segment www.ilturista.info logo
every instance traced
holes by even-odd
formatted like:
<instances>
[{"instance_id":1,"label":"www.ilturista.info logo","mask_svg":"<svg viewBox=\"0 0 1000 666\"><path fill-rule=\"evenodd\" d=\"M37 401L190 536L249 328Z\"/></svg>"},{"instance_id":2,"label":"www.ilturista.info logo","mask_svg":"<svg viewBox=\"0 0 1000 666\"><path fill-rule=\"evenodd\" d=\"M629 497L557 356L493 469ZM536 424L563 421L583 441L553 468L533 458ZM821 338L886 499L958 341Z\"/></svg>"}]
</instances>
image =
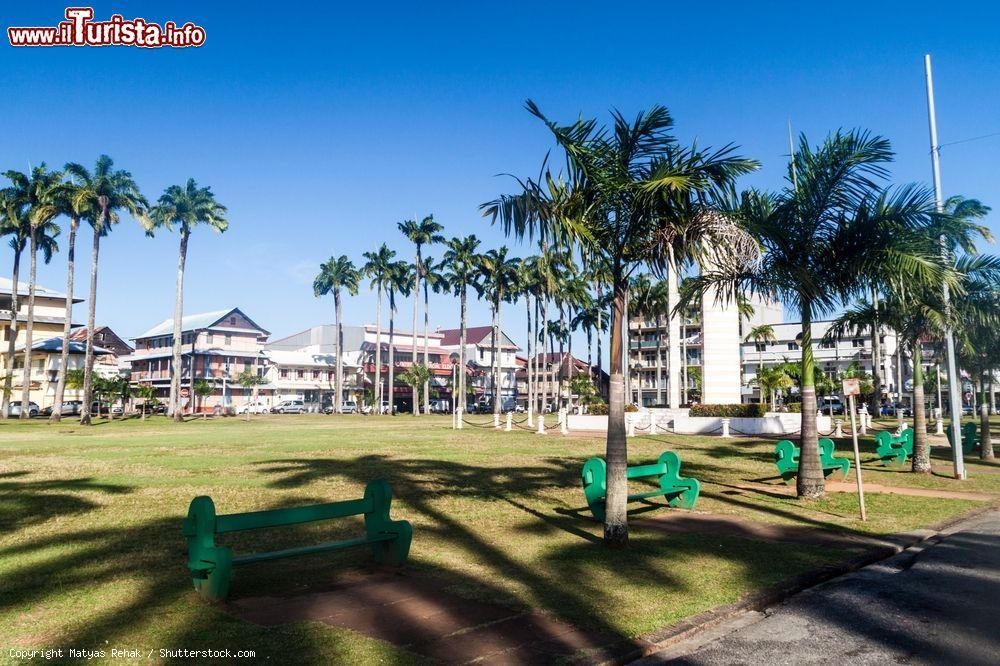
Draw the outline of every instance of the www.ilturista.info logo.
<instances>
[{"instance_id":1,"label":"www.ilturista.info logo","mask_svg":"<svg viewBox=\"0 0 1000 666\"><path fill-rule=\"evenodd\" d=\"M11 27L7 29L10 45L17 47L83 46L131 46L147 48L172 47L180 48L201 46L205 42L206 34L204 28L188 22L179 27L172 20L161 25L138 18L127 20L120 14L113 14L108 21L93 21L94 11L89 7L70 7L65 10L66 21L61 21L56 27Z\"/></svg>"}]
</instances>

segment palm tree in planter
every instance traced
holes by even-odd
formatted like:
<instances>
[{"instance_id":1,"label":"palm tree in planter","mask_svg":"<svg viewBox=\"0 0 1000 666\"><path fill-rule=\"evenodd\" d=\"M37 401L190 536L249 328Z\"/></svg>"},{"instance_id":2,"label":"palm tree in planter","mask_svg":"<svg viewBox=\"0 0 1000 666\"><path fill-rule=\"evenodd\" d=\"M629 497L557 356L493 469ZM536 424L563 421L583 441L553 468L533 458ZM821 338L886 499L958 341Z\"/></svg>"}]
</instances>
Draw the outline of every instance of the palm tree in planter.
<instances>
[{"instance_id":1,"label":"palm tree in planter","mask_svg":"<svg viewBox=\"0 0 1000 666\"><path fill-rule=\"evenodd\" d=\"M204 225L221 234L228 229L227 208L217 201L210 187L199 187L194 179L189 178L184 186L172 185L166 189L150 212L155 227L163 227L171 232L176 225L180 235L173 323L172 366L169 405L169 410L175 421L181 421L183 417L180 406L180 389L181 383L182 351L183 285L190 234L199 225ZM190 372L194 375L193 365Z\"/></svg>"},{"instance_id":2,"label":"palm tree in planter","mask_svg":"<svg viewBox=\"0 0 1000 666\"><path fill-rule=\"evenodd\" d=\"M508 256L508 248L504 245L498 249L492 249L479 257L478 263L483 292L488 296L492 313L491 348L491 372L493 379L493 414L498 415L501 410L501 393L500 330L501 304L516 294L519 260Z\"/></svg>"},{"instance_id":3,"label":"palm tree in planter","mask_svg":"<svg viewBox=\"0 0 1000 666\"><path fill-rule=\"evenodd\" d=\"M777 299L801 315L801 375L802 415L800 468L797 478L797 495L801 498L821 498L826 490L818 451L816 384L811 321L867 293L872 282L887 274L909 283L940 285L946 274L938 254L928 249L923 232L930 224L936 211L930 191L913 186L891 189L883 187L893 155L888 140L858 130L832 133L820 146L812 148L803 136L791 160L785 189L775 194L747 190L729 212L757 241L764 250L762 261L741 271L711 267L695 280L696 290L717 289L727 294L754 293Z\"/></svg>"},{"instance_id":4,"label":"palm tree in planter","mask_svg":"<svg viewBox=\"0 0 1000 666\"><path fill-rule=\"evenodd\" d=\"M314 293L316 297L332 294L334 298L335 308L335 324L336 332L335 357L336 368L334 409L337 414L342 413L343 390L343 339L342 316L342 290L346 290L350 295L357 295L361 275L345 254L337 258L332 257L325 263L321 264L320 271L313 283Z\"/></svg>"},{"instance_id":5,"label":"palm tree in planter","mask_svg":"<svg viewBox=\"0 0 1000 666\"><path fill-rule=\"evenodd\" d=\"M417 361L417 323L418 305L420 298L420 281L423 275L424 268L422 258L422 249L425 245L445 242L445 237L439 233L443 230L443 226L435 222L432 215L428 215L419 223L414 220L408 220L398 223L399 230L415 245L416 251L414 264L412 288L413 303L412 344L411 365L415 365ZM418 392L414 387L412 394L412 415L419 415Z\"/></svg>"},{"instance_id":6,"label":"palm tree in planter","mask_svg":"<svg viewBox=\"0 0 1000 666\"><path fill-rule=\"evenodd\" d=\"M391 282L391 275L396 251L390 250L384 242L376 252L366 252L362 255L366 260L360 271L364 277L370 278L370 287L376 291L376 333L374 382L375 386L374 398L375 402L375 414L380 413L383 399L381 371L381 337L382 333L381 322L382 294L388 293Z\"/></svg>"},{"instance_id":7,"label":"palm tree in planter","mask_svg":"<svg viewBox=\"0 0 1000 666\"><path fill-rule=\"evenodd\" d=\"M622 329L629 278L638 267L647 265L659 274L689 258L711 255L716 264L743 263L756 258L757 247L745 233L717 212L716 199L733 188L736 178L755 169L758 163L735 156L731 146L715 152L681 146L671 133L674 121L665 107L658 106L629 120L614 111L611 127L601 127L596 121L582 119L565 126L552 122L529 100L527 109L546 124L566 156L565 175L559 178L547 171L537 180L519 181L521 191L484 204L485 214L515 237L536 236L557 246L577 250L591 262L606 267L614 303L611 325L611 386L606 456L608 469L604 542L613 548L627 545L626 488L627 445L625 435Z\"/></svg>"},{"instance_id":8,"label":"palm tree in planter","mask_svg":"<svg viewBox=\"0 0 1000 666\"><path fill-rule=\"evenodd\" d=\"M53 221L59 210L56 204L57 187L62 183L62 175L56 171L51 173L43 162L28 174L10 170L3 175L11 181L11 186L3 190L1 196L23 212L28 224L29 274L29 289L24 358L23 382L20 419L29 419L28 405L30 401L31 371L32 362L34 312L36 288L37 261L40 237L50 237L51 245L50 250L55 248L54 239L60 231ZM51 251L45 255L46 264L51 258Z\"/></svg>"},{"instance_id":9,"label":"palm tree in planter","mask_svg":"<svg viewBox=\"0 0 1000 666\"><path fill-rule=\"evenodd\" d=\"M772 343L777 341L776 335L773 326L769 324L763 324L752 328L745 337L746 341L754 340L758 353L758 370L757 374L759 375L763 369L763 353L767 343ZM763 403L763 393L761 397Z\"/></svg>"},{"instance_id":10,"label":"palm tree in planter","mask_svg":"<svg viewBox=\"0 0 1000 666\"><path fill-rule=\"evenodd\" d=\"M467 334L467 302L469 286L479 292L478 273L478 248L481 242L474 234L464 238L454 237L447 242L443 262L445 268L444 279L453 294L459 298L460 306L460 332L458 406L463 413L467 413L467 380L466 375L467 361L466 356Z\"/></svg>"},{"instance_id":11,"label":"palm tree in planter","mask_svg":"<svg viewBox=\"0 0 1000 666\"><path fill-rule=\"evenodd\" d=\"M75 253L76 237L80 221L92 214L87 200L80 196L81 190L76 181L74 174L80 167L73 163L65 165L65 174L68 179L56 189L54 198L60 214L70 219L67 248L67 275L63 335L58 377L53 409L49 420L52 424L60 422L62 406L64 400L69 359L70 334L74 299L75 265Z\"/></svg>"},{"instance_id":12,"label":"palm tree in planter","mask_svg":"<svg viewBox=\"0 0 1000 666\"><path fill-rule=\"evenodd\" d=\"M87 335L84 371L83 401L80 423L88 426L91 421L90 408L93 396L94 334L96 313L97 287L100 241L119 220L121 213L127 213L134 218L151 234L152 223L147 214L149 205L129 171L115 170L113 161L108 155L101 155L96 161L94 169L90 171L79 165L71 164L65 168L79 189L76 196L82 206L92 212L88 218L93 230L92 254L88 308Z\"/></svg>"}]
</instances>

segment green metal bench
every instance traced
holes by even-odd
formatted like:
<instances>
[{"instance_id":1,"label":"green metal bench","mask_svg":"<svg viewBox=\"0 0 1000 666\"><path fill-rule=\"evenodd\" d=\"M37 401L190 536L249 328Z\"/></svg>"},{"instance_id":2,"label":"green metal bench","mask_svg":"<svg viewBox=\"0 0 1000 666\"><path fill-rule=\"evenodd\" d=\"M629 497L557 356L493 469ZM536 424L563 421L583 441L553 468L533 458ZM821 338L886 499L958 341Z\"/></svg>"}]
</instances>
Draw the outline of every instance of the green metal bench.
<instances>
[{"instance_id":1,"label":"green metal bench","mask_svg":"<svg viewBox=\"0 0 1000 666\"><path fill-rule=\"evenodd\" d=\"M875 436L876 452L883 464L887 466L902 466L913 453L914 437L914 429L906 428L898 436L886 431L881 431Z\"/></svg>"},{"instance_id":2,"label":"green metal bench","mask_svg":"<svg viewBox=\"0 0 1000 666\"><path fill-rule=\"evenodd\" d=\"M774 454L777 468L782 479L789 484L797 477L799 469L800 449L791 440L781 440L776 445ZM848 458L839 458L834 455L836 445L830 438L821 438L818 442L821 466L825 477L829 477L833 473L839 471L844 478L849 471L852 463Z\"/></svg>"},{"instance_id":3,"label":"green metal bench","mask_svg":"<svg viewBox=\"0 0 1000 666\"><path fill-rule=\"evenodd\" d=\"M213 601L225 599L228 595L232 566L370 545L376 562L401 566L407 559L412 536L412 527L407 520L389 520L392 491L387 481L379 479L368 484L363 498L359 499L300 507L223 515L217 515L214 503L209 496L198 496L191 501L187 518L183 522L183 534L187 537L189 550L189 568L195 588L203 598ZM364 515L365 535L356 538L270 552L233 556L230 548L215 545L215 535L224 533L284 526L354 516Z\"/></svg>"},{"instance_id":4,"label":"green metal bench","mask_svg":"<svg viewBox=\"0 0 1000 666\"><path fill-rule=\"evenodd\" d=\"M661 454L656 463L627 468L627 480L651 477L658 477L659 488L627 496L629 502L662 496L668 500L669 507L693 508L700 492L699 480L679 476L681 461L677 454L667 450ZM583 490L590 510L595 519L603 522L605 515L607 469L604 459L595 457L587 460L582 469Z\"/></svg>"},{"instance_id":5,"label":"green metal bench","mask_svg":"<svg viewBox=\"0 0 1000 666\"><path fill-rule=\"evenodd\" d=\"M962 427L962 442L963 454L971 454L981 443L978 425L974 422L967 422ZM954 446L952 439L952 432L950 428L946 428L946 432L949 443Z\"/></svg>"}]
</instances>

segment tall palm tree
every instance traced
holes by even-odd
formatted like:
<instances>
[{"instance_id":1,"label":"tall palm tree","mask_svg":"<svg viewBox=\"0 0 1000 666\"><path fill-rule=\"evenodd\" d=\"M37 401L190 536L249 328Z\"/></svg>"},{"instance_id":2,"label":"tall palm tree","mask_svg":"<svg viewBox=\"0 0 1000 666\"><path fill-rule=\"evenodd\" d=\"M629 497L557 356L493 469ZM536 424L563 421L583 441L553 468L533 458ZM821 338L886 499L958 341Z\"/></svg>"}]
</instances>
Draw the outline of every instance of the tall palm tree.
<instances>
[{"instance_id":1,"label":"tall palm tree","mask_svg":"<svg viewBox=\"0 0 1000 666\"><path fill-rule=\"evenodd\" d=\"M120 214L124 212L136 219L149 233L153 226L146 213L150 206L130 173L124 170L115 170L112 158L102 154L96 161L93 171L89 171L80 165L68 164L66 170L79 188L77 196L81 204L93 212L88 218L93 228L93 234L88 312L86 349L84 371L84 392L80 423L86 425L91 423L91 404L93 397L94 334L96 313L97 285L100 241L120 219Z\"/></svg>"},{"instance_id":2,"label":"tall palm tree","mask_svg":"<svg viewBox=\"0 0 1000 666\"><path fill-rule=\"evenodd\" d=\"M518 266L518 275L516 285L518 295L524 298L526 310L526 355L527 359L526 368L526 410L530 420L534 413L535 381L536 377L532 365L533 348L532 339L532 298L537 296L539 283L538 268L539 257L535 256L523 258Z\"/></svg>"},{"instance_id":3,"label":"tall palm tree","mask_svg":"<svg viewBox=\"0 0 1000 666\"><path fill-rule=\"evenodd\" d=\"M424 414L430 414L430 374L428 333L429 325L429 291L433 290L435 294L446 291L448 287L443 269L443 263L436 263L434 259L428 256L423 258L422 280L424 308L424 324L423 365L429 371L424 382L422 394L423 398Z\"/></svg>"},{"instance_id":4,"label":"tall palm tree","mask_svg":"<svg viewBox=\"0 0 1000 666\"><path fill-rule=\"evenodd\" d=\"M464 238L454 237L448 241L443 262L446 267L444 277L447 284L460 301L460 336L458 406L463 413L467 412L467 370L466 348L467 344L467 304L468 290L470 286L479 292L478 273L479 254L476 254L481 241L474 235L469 235Z\"/></svg>"},{"instance_id":5,"label":"tall palm tree","mask_svg":"<svg viewBox=\"0 0 1000 666\"><path fill-rule=\"evenodd\" d=\"M408 263L401 261L390 263L388 290L390 313L388 348L388 378L387 383L389 391L389 401L388 408L390 416L395 414L395 405L394 398L395 394L394 385L395 378L394 374L395 362L394 337L394 330L396 307L396 294L398 293L404 297L409 295L412 284L409 276Z\"/></svg>"},{"instance_id":6,"label":"tall palm tree","mask_svg":"<svg viewBox=\"0 0 1000 666\"><path fill-rule=\"evenodd\" d=\"M388 293L391 282L391 274L396 251L390 250L384 242L376 252L367 252L363 254L366 262L361 269L362 274L371 279L370 285L376 292L376 333L374 381L375 385L375 413L380 415L383 398L381 375L381 310L383 293Z\"/></svg>"},{"instance_id":7,"label":"tall palm tree","mask_svg":"<svg viewBox=\"0 0 1000 666\"><path fill-rule=\"evenodd\" d=\"M398 223L399 230L415 245L416 251L414 266L412 292L413 299L412 346L411 365L417 365L417 321L418 305L420 298L420 282L424 269L422 261L422 249L424 245L445 242L445 237L439 233L443 230L443 226L435 222L432 215L428 215L419 222L412 220L408 220ZM418 387L414 386L412 390L412 414L417 416L419 412L418 399ZM427 337L425 329L425 347Z\"/></svg>"},{"instance_id":8,"label":"tall palm tree","mask_svg":"<svg viewBox=\"0 0 1000 666\"><path fill-rule=\"evenodd\" d=\"M510 298L512 293L516 293L519 260L508 256L508 247L502 246L498 249L492 249L479 257L479 267L484 293L489 297L492 313L491 348L491 359L493 383L493 414L499 414L501 410L501 395L500 328L501 304Z\"/></svg>"},{"instance_id":9,"label":"tall palm tree","mask_svg":"<svg viewBox=\"0 0 1000 666\"><path fill-rule=\"evenodd\" d=\"M350 295L357 295L360 274L353 264L345 254L338 257L332 257L326 262L321 264L319 273L313 281L314 296L319 297L333 293L335 307L335 326L336 330L335 353L335 388L334 409L337 414L342 413L343 391L343 338L342 315L342 290L346 290Z\"/></svg>"},{"instance_id":10,"label":"tall palm tree","mask_svg":"<svg viewBox=\"0 0 1000 666\"><path fill-rule=\"evenodd\" d=\"M70 219L67 248L67 277L63 332L58 377L53 409L49 420L52 424L60 422L67 381L70 339L74 298L75 266L75 252L76 236L80 221L91 214L87 201L80 197L80 189L73 174L79 165L67 164L64 169L68 178L57 190L55 200L60 214Z\"/></svg>"},{"instance_id":11,"label":"tall palm tree","mask_svg":"<svg viewBox=\"0 0 1000 666\"><path fill-rule=\"evenodd\" d=\"M544 122L566 154L566 173L561 179L546 171L539 181L519 181L522 191L484 204L487 215L517 237L538 235L557 245L578 248L584 257L601 257L607 264L614 304L611 326L611 388L606 455L608 470L604 542L612 548L627 545L626 488L627 445L625 435L622 330L628 280L639 265L648 265L661 273L671 260L703 255L711 248L717 262L722 263L731 256L742 259L756 249L743 232L714 212L713 198L731 189L737 177L758 167L756 162L736 157L730 147L714 152L682 147L672 135L673 120L665 107L657 106L631 121L614 111L611 128L600 127L596 121L581 119L565 127L550 120L529 100L528 110Z\"/></svg>"},{"instance_id":12,"label":"tall palm tree","mask_svg":"<svg viewBox=\"0 0 1000 666\"><path fill-rule=\"evenodd\" d=\"M10 236L9 245L13 252L12 283L8 346L6 351L4 384L0 406L0 419L7 419L9 415L9 405L13 390L13 370L16 341L18 334L18 316L20 307L19 290L20 269L21 257L27 243L31 228L24 210L20 207L12 197L0 196L1 213L0 222L0 232L5 236Z\"/></svg>"},{"instance_id":13,"label":"tall palm tree","mask_svg":"<svg viewBox=\"0 0 1000 666\"><path fill-rule=\"evenodd\" d=\"M159 198L149 215L155 227L164 227L171 232L176 224L179 230L180 241L178 258L173 325L172 362L169 408L174 420L179 422L183 420L180 398L182 373L182 331L184 274L190 235L196 226L204 225L221 234L228 229L227 208L217 201L209 186L199 187L193 178L189 178L184 186L170 185ZM193 381L195 375L193 355L191 359L190 375Z\"/></svg>"},{"instance_id":14,"label":"tall palm tree","mask_svg":"<svg viewBox=\"0 0 1000 666\"><path fill-rule=\"evenodd\" d=\"M763 344L776 342L777 338L773 326L769 324L762 324L752 328L744 338L748 341L753 340L758 347ZM763 369L763 350L758 348L758 376ZM762 389L761 402L763 402L763 387Z\"/></svg>"},{"instance_id":15,"label":"tall palm tree","mask_svg":"<svg viewBox=\"0 0 1000 666\"><path fill-rule=\"evenodd\" d=\"M29 404L30 400L34 313L36 289L37 261L40 236L46 236L52 239L59 234L59 228L52 222L58 211L56 204L56 189L61 183L62 175L56 171L51 173L43 162L28 174L10 170L3 175L11 182L11 186L5 189L2 195L23 211L29 226L29 290L25 342L20 419L29 419ZM45 257L46 264L51 258L51 250Z\"/></svg>"},{"instance_id":16,"label":"tall palm tree","mask_svg":"<svg viewBox=\"0 0 1000 666\"><path fill-rule=\"evenodd\" d=\"M928 189L910 186L890 190L880 185L888 176L887 164L894 158L888 140L857 130L849 132L836 131L814 150L803 136L789 166L787 187L775 195L748 190L731 212L764 249L763 261L742 270L712 269L694 280L700 294L713 287L731 294L740 291L776 298L801 314L801 375L799 380L802 397L801 455L796 494L801 498L820 498L826 490L820 465L816 421L817 405L812 320L867 292L871 283L886 274L909 284L941 284L947 277L938 254L929 249L923 233L935 214L933 199Z\"/></svg>"}]
</instances>

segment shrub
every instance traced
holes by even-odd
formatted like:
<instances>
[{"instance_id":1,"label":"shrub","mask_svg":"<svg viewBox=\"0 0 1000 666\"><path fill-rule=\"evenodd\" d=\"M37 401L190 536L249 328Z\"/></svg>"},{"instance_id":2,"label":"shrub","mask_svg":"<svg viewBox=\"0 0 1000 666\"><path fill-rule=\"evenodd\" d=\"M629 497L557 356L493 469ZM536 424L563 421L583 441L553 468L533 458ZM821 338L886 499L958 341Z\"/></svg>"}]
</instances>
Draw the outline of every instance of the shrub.
<instances>
[{"instance_id":1,"label":"shrub","mask_svg":"<svg viewBox=\"0 0 1000 666\"><path fill-rule=\"evenodd\" d=\"M624 405L624 412L628 413L631 412L637 412L638 410L638 406L632 403L631 403Z\"/></svg>"},{"instance_id":2,"label":"shrub","mask_svg":"<svg viewBox=\"0 0 1000 666\"><path fill-rule=\"evenodd\" d=\"M766 405L755 403L750 404L697 404L692 406L690 410L690 416L695 417L751 418L762 417L767 410Z\"/></svg>"},{"instance_id":3,"label":"shrub","mask_svg":"<svg viewBox=\"0 0 1000 666\"><path fill-rule=\"evenodd\" d=\"M593 415L608 415L608 405L605 403L598 403L596 404L589 405L589 413Z\"/></svg>"},{"instance_id":4,"label":"shrub","mask_svg":"<svg viewBox=\"0 0 1000 666\"><path fill-rule=\"evenodd\" d=\"M788 403L787 408L790 413L801 413L802 406L801 402L795 402L793 403Z\"/></svg>"}]
</instances>

